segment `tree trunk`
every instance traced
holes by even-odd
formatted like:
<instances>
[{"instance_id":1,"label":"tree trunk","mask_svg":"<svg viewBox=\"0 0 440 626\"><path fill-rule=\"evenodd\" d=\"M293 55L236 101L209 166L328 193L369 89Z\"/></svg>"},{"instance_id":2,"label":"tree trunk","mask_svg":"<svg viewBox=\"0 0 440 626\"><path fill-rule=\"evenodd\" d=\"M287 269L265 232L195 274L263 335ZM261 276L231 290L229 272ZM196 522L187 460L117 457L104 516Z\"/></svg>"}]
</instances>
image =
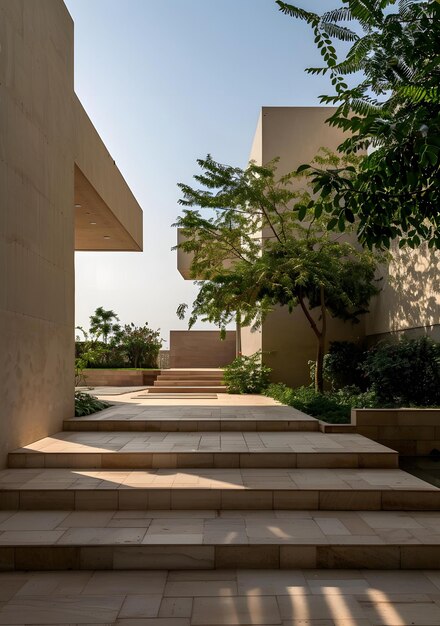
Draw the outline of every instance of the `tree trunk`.
<instances>
[{"instance_id":1,"label":"tree trunk","mask_svg":"<svg viewBox=\"0 0 440 626\"><path fill-rule=\"evenodd\" d=\"M324 337L321 335L318 339L316 358L315 375L315 390L323 394L324 387L323 374L324 346Z\"/></svg>"},{"instance_id":2,"label":"tree trunk","mask_svg":"<svg viewBox=\"0 0 440 626\"><path fill-rule=\"evenodd\" d=\"M315 374L315 390L321 393L324 391L323 368L327 325L326 312L324 288L321 285L320 292L321 320L321 331L317 339L318 341Z\"/></svg>"},{"instance_id":3,"label":"tree trunk","mask_svg":"<svg viewBox=\"0 0 440 626\"><path fill-rule=\"evenodd\" d=\"M300 305L316 337L317 343L317 351L315 371L315 390L322 393L324 388L323 377L323 364L325 349L326 331L327 327L326 312L324 288L321 286L320 293L321 319L321 330L320 330L307 309L303 299L300 295L299 300Z\"/></svg>"},{"instance_id":4,"label":"tree trunk","mask_svg":"<svg viewBox=\"0 0 440 626\"><path fill-rule=\"evenodd\" d=\"M242 352L241 333L241 316L239 311L237 311L236 316L236 357L240 356Z\"/></svg>"}]
</instances>

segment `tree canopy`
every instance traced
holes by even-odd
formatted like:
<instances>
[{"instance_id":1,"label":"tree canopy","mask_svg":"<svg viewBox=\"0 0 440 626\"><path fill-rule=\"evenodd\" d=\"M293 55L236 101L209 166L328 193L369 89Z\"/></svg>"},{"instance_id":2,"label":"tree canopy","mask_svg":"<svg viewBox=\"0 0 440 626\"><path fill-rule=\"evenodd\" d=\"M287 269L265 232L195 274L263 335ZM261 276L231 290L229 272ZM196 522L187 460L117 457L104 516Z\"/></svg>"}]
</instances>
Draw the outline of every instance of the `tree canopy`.
<instances>
[{"instance_id":1,"label":"tree canopy","mask_svg":"<svg viewBox=\"0 0 440 626\"><path fill-rule=\"evenodd\" d=\"M308 67L308 73L329 75L335 93L321 96L322 104L337 106L336 112L329 117L328 123L347 131L347 138L338 149L344 154L367 151L356 172L350 167L320 168L306 163L301 169L308 174L317 198L316 209L331 216L328 226L342 231L347 223L356 223L359 240L370 248L374 245L389 247L392 240L399 237L401 246L417 247L423 241L428 241L430 247L440 248L440 199L439 192L440 158L440 5L439 1L399 0L343 0L340 6L320 15L280 0L275 0L283 14L309 23L324 63L323 67ZM342 53L337 51L335 42L342 42Z\"/></svg>"},{"instance_id":2,"label":"tree canopy","mask_svg":"<svg viewBox=\"0 0 440 626\"><path fill-rule=\"evenodd\" d=\"M203 173L194 176L201 188L180 184L183 196L179 203L186 208L175 224L182 229L183 241L177 246L193 256L191 268L194 277L199 279L199 291L191 310L189 321L190 328L198 318L215 323L222 329L239 315L241 324L257 328L275 305L287 306L291 310L300 305L316 337L317 351L316 387L322 389L322 361L324 353L328 315L355 322L366 312L370 298L376 293L375 276L377 260L374 254L328 230L328 215L317 213L310 192L298 189L298 174L293 173L277 178L275 161L263 167L251 162L245 170L218 163L209 156L198 161ZM211 209L212 213L206 217L198 209ZM182 305L177 312L182 318L187 307ZM329 160L336 166L340 159L328 156ZM313 308L320 312L317 316L312 313Z\"/></svg>"}]
</instances>

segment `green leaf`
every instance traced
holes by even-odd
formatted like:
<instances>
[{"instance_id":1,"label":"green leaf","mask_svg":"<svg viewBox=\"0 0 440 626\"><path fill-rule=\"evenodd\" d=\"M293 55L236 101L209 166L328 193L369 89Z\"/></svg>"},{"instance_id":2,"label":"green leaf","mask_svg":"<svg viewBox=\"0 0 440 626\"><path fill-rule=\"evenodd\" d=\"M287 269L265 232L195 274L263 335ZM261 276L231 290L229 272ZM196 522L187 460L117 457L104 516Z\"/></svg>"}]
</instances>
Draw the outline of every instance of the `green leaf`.
<instances>
[{"instance_id":1,"label":"green leaf","mask_svg":"<svg viewBox=\"0 0 440 626\"><path fill-rule=\"evenodd\" d=\"M353 223L354 223L355 219L353 212L348 208L347 207L344 211L345 218L348 222Z\"/></svg>"},{"instance_id":2,"label":"green leaf","mask_svg":"<svg viewBox=\"0 0 440 626\"><path fill-rule=\"evenodd\" d=\"M298 211L298 220L301 221L305 218L307 211L307 207L308 206L304 205L300 207Z\"/></svg>"},{"instance_id":3,"label":"green leaf","mask_svg":"<svg viewBox=\"0 0 440 626\"><path fill-rule=\"evenodd\" d=\"M310 169L310 165L308 164L302 164L296 169L296 173L298 174Z\"/></svg>"},{"instance_id":4,"label":"green leaf","mask_svg":"<svg viewBox=\"0 0 440 626\"><path fill-rule=\"evenodd\" d=\"M322 204L317 204L315 207L315 218L318 219L321 217L323 211L323 207Z\"/></svg>"}]
</instances>

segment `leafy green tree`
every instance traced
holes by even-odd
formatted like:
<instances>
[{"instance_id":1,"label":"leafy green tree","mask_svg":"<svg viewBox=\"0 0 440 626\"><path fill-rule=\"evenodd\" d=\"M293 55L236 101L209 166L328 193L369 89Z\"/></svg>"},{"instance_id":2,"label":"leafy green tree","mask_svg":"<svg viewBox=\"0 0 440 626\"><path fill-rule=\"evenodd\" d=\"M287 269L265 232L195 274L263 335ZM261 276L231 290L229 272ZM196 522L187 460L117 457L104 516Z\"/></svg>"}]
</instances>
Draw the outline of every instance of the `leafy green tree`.
<instances>
[{"instance_id":1,"label":"leafy green tree","mask_svg":"<svg viewBox=\"0 0 440 626\"><path fill-rule=\"evenodd\" d=\"M322 366L326 342L328 315L355 322L366 312L370 298L378 292L375 282L377 259L372 252L362 249L328 230L328 216L318 215L309 191L298 190L298 174L292 173L277 179L275 161L264 167L252 163L244 170L217 163L209 156L198 161L203 173L194 177L203 188L194 188L180 183L183 196L179 203L186 208L175 224L182 229L183 240L178 247L193 255L192 272L198 278L199 292L192 306L189 322L191 328L198 318L215 323L223 332L239 310L242 325L257 327L275 305L287 306L290 311L299 306L305 315L316 338L316 389L323 390ZM205 217L194 207L212 210L212 215ZM181 305L177 311L181 318L185 314L186 305ZM330 157L333 163L337 157Z\"/></svg>"},{"instance_id":2,"label":"leafy green tree","mask_svg":"<svg viewBox=\"0 0 440 626\"><path fill-rule=\"evenodd\" d=\"M160 330L155 331L150 328L147 323L143 326L138 327L131 323L124 326L118 336L118 345L122 353L127 359L130 365L135 368L142 367L157 367L157 360L161 346L163 341L160 337Z\"/></svg>"},{"instance_id":3,"label":"leafy green tree","mask_svg":"<svg viewBox=\"0 0 440 626\"><path fill-rule=\"evenodd\" d=\"M283 14L308 22L313 32L314 40L324 60L324 66L306 70L312 74L328 75L334 88L334 94L321 96L321 103L337 106L336 112L329 118L328 123L347 131L347 138L338 149L344 154L360 151L367 151L357 172L350 166L332 168L302 167L308 174L317 197L316 210L330 214L329 228L343 231L347 224L356 223L359 240L367 246L379 245L389 247L392 240L399 238L399 245L415 247L428 240L430 247L440 247L440 196L439 191L440 157L440 2L433 0L342 0L341 6L320 15L280 0L275 0ZM338 56L334 41L343 43Z\"/></svg>"},{"instance_id":4,"label":"leafy green tree","mask_svg":"<svg viewBox=\"0 0 440 626\"><path fill-rule=\"evenodd\" d=\"M98 307L90 318L90 332L98 338L102 337L103 342L107 345L110 335L116 335L120 332L121 328L118 323L119 319L115 312L111 310L106 310L102 307Z\"/></svg>"}]
</instances>

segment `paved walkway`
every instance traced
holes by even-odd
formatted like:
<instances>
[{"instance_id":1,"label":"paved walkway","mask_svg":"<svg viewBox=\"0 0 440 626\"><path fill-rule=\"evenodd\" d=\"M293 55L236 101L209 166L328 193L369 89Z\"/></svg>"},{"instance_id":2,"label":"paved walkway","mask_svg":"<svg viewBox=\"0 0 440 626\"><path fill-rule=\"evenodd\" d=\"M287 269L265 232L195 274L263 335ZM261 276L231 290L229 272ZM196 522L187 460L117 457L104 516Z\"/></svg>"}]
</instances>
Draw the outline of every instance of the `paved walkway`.
<instances>
[{"instance_id":1,"label":"paved walkway","mask_svg":"<svg viewBox=\"0 0 440 626\"><path fill-rule=\"evenodd\" d=\"M10 453L8 469L0 472L0 609L0 624L101 624L129 626L209 626L262 624L289 626L440 626L440 490L398 469L396 452L351 432L333 434L320 432L317 420L265 397L219 395L217 399L141 399L142 392L124 394L106 396L114 405L102 413L66 421L64 431Z\"/></svg>"},{"instance_id":2,"label":"paved walkway","mask_svg":"<svg viewBox=\"0 0 440 626\"><path fill-rule=\"evenodd\" d=\"M218 570L214 571L58 572L12 573L0 574L0 624L28 624L132 626L227 626L232 625L333 626L438 626L440 622L440 573L435 571L393 572L380 571L334 570Z\"/></svg>"}]
</instances>

